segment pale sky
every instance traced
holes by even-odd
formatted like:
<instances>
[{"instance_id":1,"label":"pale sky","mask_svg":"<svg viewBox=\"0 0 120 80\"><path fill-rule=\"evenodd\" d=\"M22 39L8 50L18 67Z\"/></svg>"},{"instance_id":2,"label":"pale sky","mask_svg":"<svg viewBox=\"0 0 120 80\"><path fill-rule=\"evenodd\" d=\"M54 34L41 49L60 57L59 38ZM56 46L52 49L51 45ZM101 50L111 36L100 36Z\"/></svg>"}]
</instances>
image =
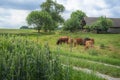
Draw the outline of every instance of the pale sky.
<instances>
[{"instance_id":1,"label":"pale sky","mask_svg":"<svg viewBox=\"0 0 120 80\"><path fill-rule=\"evenodd\" d=\"M31 11L36 10L40 10L40 5L41 3L47 1L45 0L0 0L0 28L9 28L13 29L13 28L17 29L21 27L23 25L27 25L26 21L26 17ZM71 13L72 12L77 10L81 10L86 13L87 16L90 17L95 17L106 16L112 18L120 18L120 2L119 2L120 0L56 0L58 3L63 4L64 8L65 6L65 10L63 14L61 15L65 18L63 19L68 19Z\"/></svg>"}]
</instances>

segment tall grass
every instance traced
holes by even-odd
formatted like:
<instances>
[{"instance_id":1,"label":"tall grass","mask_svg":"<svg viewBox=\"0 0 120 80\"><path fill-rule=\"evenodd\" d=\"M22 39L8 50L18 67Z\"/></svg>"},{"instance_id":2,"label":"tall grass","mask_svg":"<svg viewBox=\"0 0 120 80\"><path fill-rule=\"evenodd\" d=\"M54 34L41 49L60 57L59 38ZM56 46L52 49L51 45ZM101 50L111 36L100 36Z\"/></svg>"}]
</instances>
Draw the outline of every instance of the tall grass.
<instances>
[{"instance_id":1,"label":"tall grass","mask_svg":"<svg viewBox=\"0 0 120 80\"><path fill-rule=\"evenodd\" d=\"M0 80L89 80L87 79L96 80L105 80L103 79L98 77L92 74L88 74L81 72L76 71L71 68L62 66L61 61L59 58L59 50L54 54L52 53L48 44L46 44L43 46L38 43L31 41L25 38L20 36L10 35L0 35Z\"/></svg>"},{"instance_id":2,"label":"tall grass","mask_svg":"<svg viewBox=\"0 0 120 80\"><path fill-rule=\"evenodd\" d=\"M3 80L63 80L65 79L64 72L65 74L64 70L61 65L57 56L55 58L55 56L53 57L52 53L51 53L47 44L44 46L42 46L31 41L29 41L19 37L15 37L7 35L6 36L2 36L2 40L0 42L0 79Z\"/></svg>"}]
</instances>

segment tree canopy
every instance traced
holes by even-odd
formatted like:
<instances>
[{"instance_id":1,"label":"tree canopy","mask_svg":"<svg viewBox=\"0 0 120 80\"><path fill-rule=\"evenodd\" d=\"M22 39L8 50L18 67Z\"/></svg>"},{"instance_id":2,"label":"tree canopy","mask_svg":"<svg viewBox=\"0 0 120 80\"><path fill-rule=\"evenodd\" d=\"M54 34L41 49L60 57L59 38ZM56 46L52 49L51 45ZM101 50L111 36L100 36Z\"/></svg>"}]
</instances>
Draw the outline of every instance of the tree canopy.
<instances>
[{"instance_id":1,"label":"tree canopy","mask_svg":"<svg viewBox=\"0 0 120 80\"><path fill-rule=\"evenodd\" d=\"M44 11L48 12L51 16L54 23L54 26L58 27L58 25L64 22L64 20L60 14L65 10L64 6L60 4L59 5L56 1L50 0L46 0L46 2L42 3L40 6L42 10L43 11Z\"/></svg>"},{"instance_id":2,"label":"tree canopy","mask_svg":"<svg viewBox=\"0 0 120 80\"><path fill-rule=\"evenodd\" d=\"M83 11L79 10L78 10L74 12L73 13L72 11L71 18L75 17L79 19L79 20L83 19L86 15Z\"/></svg>"},{"instance_id":3,"label":"tree canopy","mask_svg":"<svg viewBox=\"0 0 120 80\"><path fill-rule=\"evenodd\" d=\"M45 11L32 11L27 17L27 23L30 25L32 25L36 27L38 31L38 33L41 29L45 30L47 30L50 28L51 30L52 28L51 29L52 23L52 19L50 15ZM49 28L48 27L45 26L49 26Z\"/></svg>"},{"instance_id":4,"label":"tree canopy","mask_svg":"<svg viewBox=\"0 0 120 80\"><path fill-rule=\"evenodd\" d=\"M40 11L33 11L28 15L26 21L27 19L27 23L30 25L33 25L38 31L39 33L41 29L45 31L46 31L50 30L49 31L53 30L59 26L60 24L64 22L64 20L60 14L65 10L63 9L65 9L63 5L59 4L55 1L51 0L46 0L46 2L44 2L40 5L41 9Z\"/></svg>"},{"instance_id":5,"label":"tree canopy","mask_svg":"<svg viewBox=\"0 0 120 80\"><path fill-rule=\"evenodd\" d=\"M113 24L112 20L107 18L103 16L99 17L97 21L91 26L95 29L96 29L104 31L107 31L109 27L111 27Z\"/></svg>"},{"instance_id":6,"label":"tree canopy","mask_svg":"<svg viewBox=\"0 0 120 80\"><path fill-rule=\"evenodd\" d=\"M63 30L76 31L74 30L82 29L85 24L84 22L83 24L84 18L86 15L85 13L79 10L78 10L74 12L72 12L70 19L66 20L63 27Z\"/></svg>"},{"instance_id":7,"label":"tree canopy","mask_svg":"<svg viewBox=\"0 0 120 80\"><path fill-rule=\"evenodd\" d=\"M68 31L73 32L79 28L78 24L79 25L80 24L79 20L74 17L74 18L69 19L64 23L63 30L67 30L65 31L70 30Z\"/></svg>"},{"instance_id":8,"label":"tree canopy","mask_svg":"<svg viewBox=\"0 0 120 80\"><path fill-rule=\"evenodd\" d=\"M27 26L21 26L20 29L29 29L29 27Z\"/></svg>"}]
</instances>

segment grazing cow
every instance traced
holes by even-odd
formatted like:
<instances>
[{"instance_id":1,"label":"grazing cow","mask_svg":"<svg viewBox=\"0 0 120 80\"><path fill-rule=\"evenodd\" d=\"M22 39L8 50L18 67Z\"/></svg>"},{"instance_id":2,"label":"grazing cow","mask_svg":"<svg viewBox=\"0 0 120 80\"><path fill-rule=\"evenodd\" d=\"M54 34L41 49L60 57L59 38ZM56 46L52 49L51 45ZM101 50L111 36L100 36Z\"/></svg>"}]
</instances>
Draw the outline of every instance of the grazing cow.
<instances>
[{"instance_id":1,"label":"grazing cow","mask_svg":"<svg viewBox=\"0 0 120 80\"><path fill-rule=\"evenodd\" d=\"M69 46L73 46L74 40L73 38L69 38L68 43L71 45Z\"/></svg>"},{"instance_id":2,"label":"grazing cow","mask_svg":"<svg viewBox=\"0 0 120 80\"><path fill-rule=\"evenodd\" d=\"M83 45L85 45L86 41L92 40L89 38L84 38L83 41Z\"/></svg>"},{"instance_id":3,"label":"grazing cow","mask_svg":"<svg viewBox=\"0 0 120 80\"><path fill-rule=\"evenodd\" d=\"M93 46L94 44L94 39L89 39L91 40L87 40L85 43L85 49L87 49L91 47L91 48L95 46Z\"/></svg>"},{"instance_id":4,"label":"grazing cow","mask_svg":"<svg viewBox=\"0 0 120 80\"><path fill-rule=\"evenodd\" d=\"M76 45L82 45L83 43L83 39L81 38L77 38L75 39L74 40L74 47L76 47Z\"/></svg>"},{"instance_id":5,"label":"grazing cow","mask_svg":"<svg viewBox=\"0 0 120 80\"><path fill-rule=\"evenodd\" d=\"M63 43L67 43L68 44L69 37L67 36L63 36L58 39L56 44L58 45Z\"/></svg>"},{"instance_id":6,"label":"grazing cow","mask_svg":"<svg viewBox=\"0 0 120 80\"><path fill-rule=\"evenodd\" d=\"M71 44L72 44L74 40L72 39L74 38L69 38L68 43Z\"/></svg>"}]
</instances>

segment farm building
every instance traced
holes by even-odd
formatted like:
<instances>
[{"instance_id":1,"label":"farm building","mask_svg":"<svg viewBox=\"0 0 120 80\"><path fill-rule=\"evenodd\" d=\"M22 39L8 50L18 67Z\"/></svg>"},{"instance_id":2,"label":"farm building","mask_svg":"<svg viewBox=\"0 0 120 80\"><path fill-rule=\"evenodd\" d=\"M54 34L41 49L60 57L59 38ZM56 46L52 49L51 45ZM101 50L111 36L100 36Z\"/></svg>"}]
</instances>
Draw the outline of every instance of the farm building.
<instances>
[{"instance_id":1,"label":"farm building","mask_svg":"<svg viewBox=\"0 0 120 80\"><path fill-rule=\"evenodd\" d=\"M108 30L109 33L120 33L120 18L108 18L111 19L113 22L113 26L111 26ZM85 17L84 20L85 18L86 25L90 25L94 23L98 18L99 17Z\"/></svg>"}]
</instances>

